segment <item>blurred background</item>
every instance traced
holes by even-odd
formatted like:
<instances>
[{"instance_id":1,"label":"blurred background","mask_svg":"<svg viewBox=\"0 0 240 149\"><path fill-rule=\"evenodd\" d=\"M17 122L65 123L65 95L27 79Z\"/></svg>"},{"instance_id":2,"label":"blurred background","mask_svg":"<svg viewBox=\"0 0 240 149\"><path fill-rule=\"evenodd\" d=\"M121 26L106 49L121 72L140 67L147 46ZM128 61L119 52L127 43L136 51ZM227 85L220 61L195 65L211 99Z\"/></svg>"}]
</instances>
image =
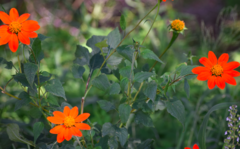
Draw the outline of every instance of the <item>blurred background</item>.
<instances>
[{"instance_id":1,"label":"blurred background","mask_svg":"<svg viewBox=\"0 0 240 149\"><path fill-rule=\"evenodd\" d=\"M41 71L47 71L62 81L68 101L71 105L80 107L80 100L84 93L88 73L85 73L82 79L75 79L72 74L71 67L73 66L74 54L76 49L76 45L86 46L86 41L93 35L106 35L115 28L120 26L119 24L121 13L125 16L127 23L127 27L126 31L121 31L122 35L126 35L138 22L142 17L148 13L157 2L157 0L50 0L0 0L0 4L9 12L10 8L16 7L20 14L27 13L31 14L30 19L38 21L41 28L37 32L48 37L42 44L45 58L41 62ZM178 64L185 62L189 63L186 54L190 52L194 55L193 64L197 66L199 57L206 57L209 50L214 51L218 57L223 53L229 53L231 60L240 61L240 1L238 0L168 0L164 3L161 3L159 16L158 16L153 28L145 42L144 46L152 50L158 55L165 49L171 39L172 33L167 30L170 20L179 19L184 20L187 28L183 35L180 35L172 47L162 59L167 64L156 66L156 73L162 76L164 72L169 72L174 71ZM173 93L174 97L182 100L185 107L187 117L185 130L177 120L168 113L164 107L150 116L154 122L154 128L147 128L133 123L129 129L130 134L130 138L129 142L139 142L149 139L154 139L154 149L182 149L183 147L190 146L197 142L198 131L204 116L213 105L223 102L230 101L239 101L240 91L240 86L228 86L223 90L218 89L208 90L206 82L201 82L194 79L189 80L190 90L190 96L188 99L183 89L183 81L176 86L176 93ZM5 136L6 132L5 128L6 124L13 122L17 122L23 131L22 132L26 137L32 133L32 124L40 120L44 121L44 118L37 118L27 111L32 107L26 106L17 111L14 111L14 103L17 101L8 96L0 93L0 148L5 149L12 148L13 143ZM91 113L90 122L96 122L101 125L107 122L115 122L119 120L113 112L106 112L100 108L96 101L100 99L110 100L119 103L120 97L106 95L94 87L89 93L86 101L85 112ZM224 137L224 133L227 128L227 123L224 121L228 113L227 109L214 112L211 116L209 120L207 132L207 145L209 149L217 149L222 148ZM137 41L141 42L147 33L155 16L157 8L147 18L122 44L132 44L132 38ZM24 49L26 54L28 49L19 48L16 53L12 53L7 46L0 46L0 57L4 57L9 61L13 61L14 65L18 67L17 55L23 60L22 54ZM4 69L5 65L0 65L0 86L3 88L14 73L14 69L12 70ZM20 92L21 88L19 84L13 81L7 86L7 91L17 96ZM56 106L60 105L64 100L50 95L49 100L54 99ZM142 59L138 64L141 66L148 62ZM25 147L24 144L16 144L17 148ZM150 67L155 61L148 61ZM238 84L240 83L240 79L236 78ZM1 7L0 11L4 11Z\"/></svg>"}]
</instances>

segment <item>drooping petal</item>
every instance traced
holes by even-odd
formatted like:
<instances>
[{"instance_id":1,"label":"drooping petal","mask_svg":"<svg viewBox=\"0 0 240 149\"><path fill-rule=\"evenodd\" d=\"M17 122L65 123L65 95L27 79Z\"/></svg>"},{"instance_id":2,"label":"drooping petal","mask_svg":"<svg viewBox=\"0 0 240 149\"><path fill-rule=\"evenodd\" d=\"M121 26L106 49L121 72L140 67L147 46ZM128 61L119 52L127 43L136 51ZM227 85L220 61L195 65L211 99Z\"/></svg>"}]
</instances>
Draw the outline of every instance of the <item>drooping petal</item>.
<instances>
[{"instance_id":1,"label":"drooping petal","mask_svg":"<svg viewBox=\"0 0 240 149\"><path fill-rule=\"evenodd\" d=\"M236 85L237 84L235 79L231 76L229 74L223 73L222 76L223 80L227 83L231 84L232 85Z\"/></svg>"},{"instance_id":2,"label":"drooping petal","mask_svg":"<svg viewBox=\"0 0 240 149\"><path fill-rule=\"evenodd\" d=\"M60 111L54 111L53 114L55 117L59 117L64 118L66 117L66 115Z\"/></svg>"},{"instance_id":3,"label":"drooping petal","mask_svg":"<svg viewBox=\"0 0 240 149\"><path fill-rule=\"evenodd\" d=\"M18 9L12 8L11 9L9 14L12 21L17 21L18 17L19 19L19 14L17 10Z\"/></svg>"},{"instance_id":4,"label":"drooping petal","mask_svg":"<svg viewBox=\"0 0 240 149\"><path fill-rule=\"evenodd\" d=\"M192 69L192 72L195 74L199 74L203 72L210 72L211 70L211 69L206 67L200 66L198 67L196 67Z\"/></svg>"},{"instance_id":5,"label":"drooping petal","mask_svg":"<svg viewBox=\"0 0 240 149\"><path fill-rule=\"evenodd\" d=\"M75 127L71 127L70 129L71 133L75 136L81 137L82 135L81 131Z\"/></svg>"},{"instance_id":6,"label":"drooping petal","mask_svg":"<svg viewBox=\"0 0 240 149\"><path fill-rule=\"evenodd\" d=\"M4 24L10 24L12 21L9 15L6 13L2 11L0 11L0 18Z\"/></svg>"},{"instance_id":7,"label":"drooping petal","mask_svg":"<svg viewBox=\"0 0 240 149\"><path fill-rule=\"evenodd\" d=\"M225 64L228 62L229 56L227 53L223 53L219 58L218 60L218 64L223 66Z\"/></svg>"},{"instance_id":8,"label":"drooping petal","mask_svg":"<svg viewBox=\"0 0 240 149\"><path fill-rule=\"evenodd\" d=\"M232 70L240 66L240 63L235 61L231 61L233 62L225 63L227 64L223 65L223 70L225 71Z\"/></svg>"},{"instance_id":9,"label":"drooping petal","mask_svg":"<svg viewBox=\"0 0 240 149\"><path fill-rule=\"evenodd\" d=\"M235 70L231 70L227 71L224 71L224 73L228 74L233 77L237 77L240 76L240 72L239 72Z\"/></svg>"},{"instance_id":10,"label":"drooping petal","mask_svg":"<svg viewBox=\"0 0 240 149\"><path fill-rule=\"evenodd\" d=\"M225 87L225 82L222 77L218 76L215 81L216 81L216 85L221 89L224 89Z\"/></svg>"},{"instance_id":11,"label":"drooping petal","mask_svg":"<svg viewBox=\"0 0 240 149\"><path fill-rule=\"evenodd\" d=\"M11 34L9 42L8 42L10 50L13 52L16 52L18 48L19 42L18 43L18 38L16 34Z\"/></svg>"},{"instance_id":12,"label":"drooping petal","mask_svg":"<svg viewBox=\"0 0 240 149\"><path fill-rule=\"evenodd\" d=\"M38 22L33 20L28 20L22 23L22 30L32 32L37 30L41 27L38 25Z\"/></svg>"},{"instance_id":13,"label":"drooping petal","mask_svg":"<svg viewBox=\"0 0 240 149\"><path fill-rule=\"evenodd\" d=\"M22 42L24 44L29 45L30 44L30 40L29 37L25 36L22 32L19 32L18 35L18 37L21 43Z\"/></svg>"},{"instance_id":14,"label":"drooping petal","mask_svg":"<svg viewBox=\"0 0 240 149\"><path fill-rule=\"evenodd\" d=\"M81 130L90 130L91 128L88 124L82 123L77 123L75 124L76 128L77 128Z\"/></svg>"},{"instance_id":15,"label":"drooping petal","mask_svg":"<svg viewBox=\"0 0 240 149\"><path fill-rule=\"evenodd\" d=\"M215 87L216 83L215 79L216 81L216 76L211 76L208 80L208 85L209 89L213 89Z\"/></svg>"},{"instance_id":16,"label":"drooping petal","mask_svg":"<svg viewBox=\"0 0 240 149\"><path fill-rule=\"evenodd\" d=\"M58 117L53 117L49 116L48 118L47 116L47 120L51 122L51 123L58 124L63 124L64 120L64 118Z\"/></svg>"},{"instance_id":17,"label":"drooping petal","mask_svg":"<svg viewBox=\"0 0 240 149\"><path fill-rule=\"evenodd\" d=\"M209 51L208 54L208 58L214 66L215 65L217 64L217 58L215 54L211 51Z\"/></svg>"},{"instance_id":18,"label":"drooping petal","mask_svg":"<svg viewBox=\"0 0 240 149\"><path fill-rule=\"evenodd\" d=\"M80 114L75 120L75 122L81 122L87 119L90 115L89 113L82 113L84 114Z\"/></svg>"},{"instance_id":19,"label":"drooping petal","mask_svg":"<svg viewBox=\"0 0 240 149\"><path fill-rule=\"evenodd\" d=\"M71 109L67 106L65 106L64 109L63 113L67 116L69 116L70 110Z\"/></svg>"},{"instance_id":20,"label":"drooping petal","mask_svg":"<svg viewBox=\"0 0 240 149\"><path fill-rule=\"evenodd\" d=\"M76 118L78 115L78 107L76 106L72 108L70 112L69 116L73 116L71 117Z\"/></svg>"},{"instance_id":21,"label":"drooping petal","mask_svg":"<svg viewBox=\"0 0 240 149\"><path fill-rule=\"evenodd\" d=\"M207 67L211 69L213 66L213 65L209 59L205 57L203 57L199 59L199 62L206 67Z\"/></svg>"},{"instance_id":22,"label":"drooping petal","mask_svg":"<svg viewBox=\"0 0 240 149\"><path fill-rule=\"evenodd\" d=\"M197 79L201 81L205 81L209 79L211 76L212 75L211 72L204 72L200 73L197 77Z\"/></svg>"},{"instance_id":23,"label":"drooping petal","mask_svg":"<svg viewBox=\"0 0 240 149\"><path fill-rule=\"evenodd\" d=\"M65 130L64 137L67 141L71 140L72 136L72 131L71 133L70 128L66 128Z\"/></svg>"},{"instance_id":24,"label":"drooping petal","mask_svg":"<svg viewBox=\"0 0 240 149\"><path fill-rule=\"evenodd\" d=\"M20 23L22 23L27 20L30 16L30 14L29 13L25 13L23 14L19 17L17 21Z\"/></svg>"},{"instance_id":25,"label":"drooping petal","mask_svg":"<svg viewBox=\"0 0 240 149\"><path fill-rule=\"evenodd\" d=\"M59 143L63 142L65 138L64 139L65 128L64 128L61 133L60 132L57 136L57 142Z\"/></svg>"},{"instance_id":26,"label":"drooping petal","mask_svg":"<svg viewBox=\"0 0 240 149\"><path fill-rule=\"evenodd\" d=\"M65 128L63 125L59 125L57 126L56 126L49 131L50 133L54 134L58 134L62 132Z\"/></svg>"},{"instance_id":27,"label":"drooping petal","mask_svg":"<svg viewBox=\"0 0 240 149\"><path fill-rule=\"evenodd\" d=\"M1 26L0 27L0 33L1 31L0 38L0 45L3 45L8 43L10 39L11 35L8 31L8 26L7 25L3 25Z\"/></svg>"},{"instance_id":28,"label":"drooping petal","mask_svg":"<svg viewBox=\"0 0 240 149\"><path fill-rule=\"evenodd\" d=\"M196 144L194 144L193 149L199 149L198 145Z\"/></svg>"}]
</instances>

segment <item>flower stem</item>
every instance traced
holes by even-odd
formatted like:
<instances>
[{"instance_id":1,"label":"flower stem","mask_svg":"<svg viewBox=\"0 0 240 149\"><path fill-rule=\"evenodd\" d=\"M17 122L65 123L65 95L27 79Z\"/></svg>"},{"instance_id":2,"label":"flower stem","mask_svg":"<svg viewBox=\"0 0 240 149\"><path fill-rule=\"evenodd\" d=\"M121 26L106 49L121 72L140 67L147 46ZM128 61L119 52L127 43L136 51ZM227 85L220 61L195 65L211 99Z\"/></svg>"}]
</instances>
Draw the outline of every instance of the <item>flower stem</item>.
<instances>
[{"instance_id":1,"label":"flower stem","mask_svg":"<svg viewBox=\"0 0 240 149\"><path fill-rule=\"evenodd\" d=\"M77 141L81 148L82 149L83 149L83 147L81 143L77 137L75 135L75 138Z\"/></svg>"}]
</instances>

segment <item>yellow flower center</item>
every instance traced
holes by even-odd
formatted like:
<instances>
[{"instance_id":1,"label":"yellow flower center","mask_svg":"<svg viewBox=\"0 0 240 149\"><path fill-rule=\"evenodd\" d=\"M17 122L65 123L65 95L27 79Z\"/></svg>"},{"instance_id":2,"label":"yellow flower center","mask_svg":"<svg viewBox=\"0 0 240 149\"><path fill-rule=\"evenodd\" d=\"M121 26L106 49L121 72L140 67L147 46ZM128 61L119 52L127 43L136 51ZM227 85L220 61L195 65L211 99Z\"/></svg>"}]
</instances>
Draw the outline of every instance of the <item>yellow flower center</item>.
<instances>
[{"instance_id":1,"label":"yellow flower center","mask_svg":"<svg viewBox=\"0 0 240 149\"><path fill-rule=\"evenodd\" d=\"M184 21L182 21L178 19L176 20L174 20L171 24L171 28L174 30L178 31L182 31L184 29L185 25Z\"/></svg>"},{"instance_id":2,"label":"yellow flower center","mask_svg":"<svg viewBox=\"0 0 240 149\"><path fill-rule=\"evenodd\" d=\"M16 34L21 31L22 26L19 22L13 21L15 22L10 23L9 27L9 31L12 33L15 33Z\"/></svg>"},{"instance_id":3,"label":"yellow flower center","mask_svg":"<svg viewBox=\"0 0 240 149\"><path fill-rule=\"evenodd\" d=\"M64 123L65 127L71 127L75 125L75 119L73 117L69 116L64 119Z\"/></svg>"},{"instance_id":4,"label":"yellow flower center","mask_svg":"<svg viewBox=\"0 0 240 149\"><path fill-rule=\"evenodd\" d=\"M214 65L211 69L212 74L216 76L221 76L222 72L223 74L223 70L222 66L217 64L218 65Z\"/></svg>"}]
</instances>

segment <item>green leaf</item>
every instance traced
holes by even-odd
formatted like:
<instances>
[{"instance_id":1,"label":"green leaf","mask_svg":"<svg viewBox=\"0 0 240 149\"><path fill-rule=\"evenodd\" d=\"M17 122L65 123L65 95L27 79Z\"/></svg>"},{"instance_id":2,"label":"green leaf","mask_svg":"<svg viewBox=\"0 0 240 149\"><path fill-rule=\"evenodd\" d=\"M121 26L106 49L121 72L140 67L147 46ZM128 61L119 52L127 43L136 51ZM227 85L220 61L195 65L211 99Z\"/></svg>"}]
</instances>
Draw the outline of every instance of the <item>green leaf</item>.
<instances>
[{"instance_id":1,"label":"green leaf","mask_svg":"<svg viewBox=\"0 0 240 149\"><path fill-rule=\"evenodd\" d=\"M82 78L84 71L85 73L85 68L83 66L73 65L72 70L72 71L74 78Z\"/></svg>"},{"instance_id":2,"label":"green leaf","mask_svg":"<svg viewBox=\"0 0 240 149\"><path fill-rule=\"evenodd\" d=\"M112 84L110 88L108 93L111 95L118 94L119 94L119 93L121 89L119 84L115 82L115 83Z\"/></svg>"},{"instance_id":3,"label":"green leaf","mask_svg":"<svg viewBox=\"0 0 240 149\"><path fill-rule=\"evenodd\" d=\"M89 50L87 48L80 45L77 45L76 51L75 54L76 60L75 58L74 63L76 63L82 66L88 64L89 64L90 54L89 55Z\"/></svg>"},{"instance_id":4,"label":"green leaf","mask_svg":"<svg viewBox=\"0 0 240 149\"><path fill-rule=\"evenodd\" d=\"M149 72L139 72L137 73L136 73L134 77L134 81L141 83L142 82L147 79L153 75L155 75L153 73Z\"/></svg>"},{"instance_id":5,"label":"green leaf","mask_svg":"<svg viewBox=\"0 0 240 149\"><path fill-rule=\"evenodd\" d=\"M115 53L110 57L109 58L107 61L107 65L108 64L112 66L115 66L119 65L122 61L123 58L122 58L120 54L116 53Z\"/></svg>"},{"instance_id":6,"label":"green leaf","mask_svg":"<svg viewBox=\"0 0 240 149\"><path fill-rule=\"evenodd\" d=\"M119 46L117 49L117 52L125 58L131 62L132 62L132 57L135 51L135 50L127 45L121 45L123 46Z\"/></svg>"},{"instance_id":7,"label":"green leaf","mask_svg":"<svg viewBox=\"0 0 240 149\"><path fill-rule=\"evenodd\" d=\"M32 87L36 73L38 69L38 66L35 64L28 62L29 63L25 63L24 66L24 73L28 82L29 82L30 86Z\"/></svg>"},{"instance_id":8,"label":"green leaf","mask_svg":"<svg viewBox=\"0 0 240 149\"><path fill-rule=\"evenodd\" d=\"M154 102L154 101L156 97L157 87L157 83L153 81L150 82L145 84L147 85L144 86L143 92L144 94Z\"/></svg>"},{"instance_id":9,"label":"green leaf","mask_svg":"<svg viewBox=\"0 0 240 149\"><path fill-rule=\"evenodd\" d=\"M26 138L21 137L19 133L19 126L16 124L8 124L7 127L7 133L9 137L10 140L16 142L24 143L29 145L34 146L33 142L25 139Z\"/></svg>"},{"instance_id":10,"label":"green leaf","mask_svg":"<svg viewBox=\"0 0 240 149\"><path fill-rule=\"evenodd\" d=\"M110 85L110 83L106 75L104 74L102 74L93 79L91 83L92 83L92 85L101 90L106 91L109 89Z\"/></svg>"},{"instance_id":11,"label":"green leaf","mask_svg":"<svg viewBox=\"0 0 240 149\"><path fill-rule=\"evenodd\" d=\"M126 77L122 79L120 83L121 90L124 92L127 90L127 85L129 81L128 78L127 79Z\"/></svg>"},{"instance_id":12,"label":"green leaf","mask_svg":"<svg viewBox=\"0 0 240 149\"><path fill-rule=\"evenodd\" d=\"M155 107L155 111L160 110L166 109L165 108L165 103L160 100L160 98L161 98L158 94L157 97L154 103Z\"/></svg>"},{"instance_id":13,"label":"green leaf","mask_svg":"<svg viewBox=\"0 0 240 149\"><path fill-rule=\"evenodd\" d=\"M40 111L43 109L40 109L34 106L35 107L33 107L30 109L28 114L33 118L36 119L40 118L42 116L42 112Z\"/></svg>"},{"instance_id":14,"label":"green leaf","mask_svg":"<svg viewBox=\"0 0 240 149\"><path fill-rule=\"evenodd\" d=\"M122 122L122 123L126 123L128 119L131 112L131 106L127 104L121 104L118 109L120 118Z\"/></svg>"},{"instance_id":15,"label":"green leaf","mask_svg":"<svg viewBox=\"0 0 240 149\"><path fill-rule=\"evenodd\" d=\"M153 139L148 139L143 142L137 145L137 149L151 149L152 147L152 145L154 141Z\"/></svg>"},{"instance_id":16,"label":"green leaf","mask_svg":"<svg viewBox=\"0 0 240 149\"><path fill-rule=\"evenodd\" d=\"M117 126L116 133L116 134L121 145L123 147L127 141L128 137L128 132L126 128L118 128Z\"/></svg>"},{"instance_id":17,"label":"green leaf","mask_svg":"<svg viewBox=\"0 0 240 149\"><path fill-rule=\"evenodd\" d=\"M155 60L163 64L165 63L163 62L162 62L154 52L148 49L145 49L141 51L141 56L145 59L150 59Z\"/></svg>"},{"instance_id":18,"label":"green leaf","mask_svg":"<svg viewBox=\"0 0 240 149\"><path fill-rule=\"evenodd\" d=\"M38 34L38 38L42 41L48 38L50 38L46 36L41 34Z\"/></svg>"},{"instance_id":19,"label":"green leaf","mask_svg":"<svg viewBox=\"0 0 240 149\"><path fill-rule=\"evenodd\" d=\"M8 69L12 69L13 65L13 63L11 61L9 62L4 59L5 58L0 57L0 64L6 64L6 67L4 68Z\"/></svg>"},{"instance_id":20,"label":"green leaf","mask_svg":"<svg viewBox=\"0 0 240 149\"><path fill-rule=\"evenodd\" d=\"M31 98L30 98L28 93L27 95L27 93L23 91L23 93L22 91L18 97L22 100L20 100L16 101L14 111L15 109L15 111L19 109L23 106L26 105L31 102Z\"/></svg>"},{"instance_id":21,"label":"green leaf","mask_svg":"<svg viewBox=\"0 0 240 149\"><path fill-rule=\"evenodd\" d=\"M206 130L209 117L211 113L217 110L221 109L225 109L232 105L239 105L240 103L238 102L223 102L225 103L221 103L214 106L210 109L206 115L205 115L203 120L199 131L198 136L199 147L202 149L206 149Z\"/></svg>"},{"instance_id":22,"label":"green leaf","mask_svg":"<svg viewBox=\"0 0 240 149\"><path fill-rule=\"evenodd\" d=\"M90 62L90 69L93 70L94 70L101 67L101 66L104 61L104 60L103 56L99 53L95 54L91 59ZM105 64L103 67L105 67L106 63Z\"/></svg>"},{"instance_id":23,"label":"green leaf","mask_svg":"<svg viewBox=\"0 0 240 149\"><path fill-rule=\"evenodd\" d=\"M49 73L45 71L41 72L40 71L39 81L40 79L40 84L45 82L49 80L50 79L52 75ZM35 76L34 83L38 84L38 79L36 74Z\"/></svg>"},{"instance_id":24,"label":"green leaf","mask_svg":"<svg viewBox=\"0 0 240 149\"><path fill-rule=\"evenodd\" d=\"M189 85L186 78L185 80L184 78L184 89L186 93L188 98L189 98L190 94L190 89Z\"/></svg>"},{"instance_id":25,"label":"green leaf","mask_svg":"<svg viewBox=\"0 0 240 149\"><path fill-rule=\"evenodd\" d=\"M127 66L125 67L120 69L119 72L123 77L125 77L130 78L131 70L131 66Z\"/></svg>"},{"instance_id":26,"label":"green leaf","mask_svg":"<svg viewBox=\"0 0 240 149\"><path fill-rule=\"evenodd\" d=\"M167 93L170 81L169 79L164 89L164 93L166 96L166 92Z\"/></svg>"},{"instance_id":27,"label":"green leaf","mask_svg":"<svg viewBox=\"0 0 240 149\"><path fill-rule=\"evenodd\" d=\"M97 145L96 143L96 146L100 146L101 148L102 149L108 149L108 138L110 137L106 136L104 137L102 137L99 141Z\"/></svg>"},{"instance_id":28,"label":"green leaf","mask_svg":"<svg viewBox=\"0 0 240 149\"><path fill-rule=\"evenodd\" d=\"M125 30L126 28L126 21L124 15L122 13L120 20L120 26L122 30Z\"/></svg>"},{"instance_id":29,"label":"green leaf","mask_svg":"<svg viewBox=\"0 0 240 149\"><path fill-rule=\"evenodd\" d=\"M13 76L13 77L15 81L20 83L25 87L30 87L30 84L29 84L25 75L26 74L21 73L17 73L17 74Z\"/></svg>"},{"instance_id":30,"label":"green leaf","mask_svg":"<svg viewBox=\"0 0 240 149\"><path fill-rule=\"evenodd\" d=\"M39 137L44 128L44 124L41 122L36 122L33 126L33 132L34 138L34 142L35 144L38 137Z\"/></svg>"},{"instance_id":31,"label":"green leaf","mask_svg":"<svg viewBox=\"0 0 240 149\"><path fill-rule=\"evenodd\" d=\"M182 68L181 69L180 76L185 76L186 79L190 79L196 77L196 75L192 73L192 69L198 66L199 65L184 65L180 67ZM189 76L186 76L187 75Z\"/></svg>"},{"instance_id":32,"label":"green leaf","mask_svg":"<svg viewBox=\"0 0 240 149\"><path fill-rule=\"evenodd\" d=\"M65 99L66 99L65 92L63 87L61 83L58 79L53 79L49 81L48 81L46 85L44 86L47 92L48 92L56 96L61 97Z\"/></svg>"},{"instance_id":33,"label":"green leaf","mask_svg":"<svg viewBox=\"0 0 240 149\"><path fill-rule=\"evenodd\" d=\"M135 116L135 123L138 124L142 124L147 127L154 127L153 122L151 118L148 114L143 113L142 111L138 111Z\"/></svg>"},{"instance_id":34,"label":"green leaf","mask_svg":"<svg viewBox=\"0 0 240 149\"><path fill-rule=\"evenodd\" d=\"M100 49L94 45L106 39L106 36L97 36L93 35L90 39L87 40L87 46L92 48L92 50L91 54L94 55L95 55L95 54L100 52Z\"/></svg>"},{"instance_id":35,"label":"green leaf","mask_svg":"<svg viewBox=\"0 0 240 149\"><path fill-rule=\"evenodd\" d=\"M105 47L108 47L107 40L106 39L102 41L95 44L95 46L101 49Z\"/></svg>"},{"instance_id":36,"label":"green leaf","mask_svg":"<svg viewBox=\"0 0 240 149\"><path fill-rule=\"evenodd\" d=\"M169 113L176 118L182 123L182 124L184 128L185 122L185 110L184 106L180 100L178 100L171 102L167 101L166 103L166 107L168 112Z\"/></svg>"},{"instance_id":37,"label":"green leaf","mask_svg":"<svg viewBox=\"0 0 240 149\"><path fill-rule=\"evenodd\" d=\"M114 135L115 131L114 127L112 127L112 124L108 122L108 123L103 124L102 129L102 137L103 137L110 134L112 137Z\"/></svg>"},{"instance_id":38,"label":"green leaf","mask_svg":"<svg viewBox=\"0 0 240 149\"><path fill-rule=\"evenodd\" d=\"M108 34L107 38L107 42L110 47L110 48L115 49L117 46L121 41L121 35L119 31L118 27L116 28Z\"/></svg>"},{"instance_id":39,"label":"green leaf","mask_svg":"<svg viewBox=\"0 0 240 149\"><path fill-rule=\"evenodd\" d=\"M107 112L111 110L115 109L115 108L114 104L108 101L104 100L101 100L97 101L101 108Z\"/></svg>"},{"instance_id":40,"label":"green leaf","mask_svg":"<svg viewBox=\"0 0 240 149\"><path fill-rule=\"evenodd\" d=\"M41 40L38 38L36 38L33 43L32 46L33 51L38 62L39 62L44 58L44 54L42 50L41 44ZM35 62L35 60L32 54L31 53L30 57L29 57L32 62Z\"/></svg>"},{"instance_id":41,"label":"green leaf","mask_svg":"<svg viewBox=\"0 0 240 149\"><path fill-rule=\"evenodd\" d=\"M110 149L118 149L118 144L116 136L109 138L108 143Z\"/></svg>"}]
</instances>

